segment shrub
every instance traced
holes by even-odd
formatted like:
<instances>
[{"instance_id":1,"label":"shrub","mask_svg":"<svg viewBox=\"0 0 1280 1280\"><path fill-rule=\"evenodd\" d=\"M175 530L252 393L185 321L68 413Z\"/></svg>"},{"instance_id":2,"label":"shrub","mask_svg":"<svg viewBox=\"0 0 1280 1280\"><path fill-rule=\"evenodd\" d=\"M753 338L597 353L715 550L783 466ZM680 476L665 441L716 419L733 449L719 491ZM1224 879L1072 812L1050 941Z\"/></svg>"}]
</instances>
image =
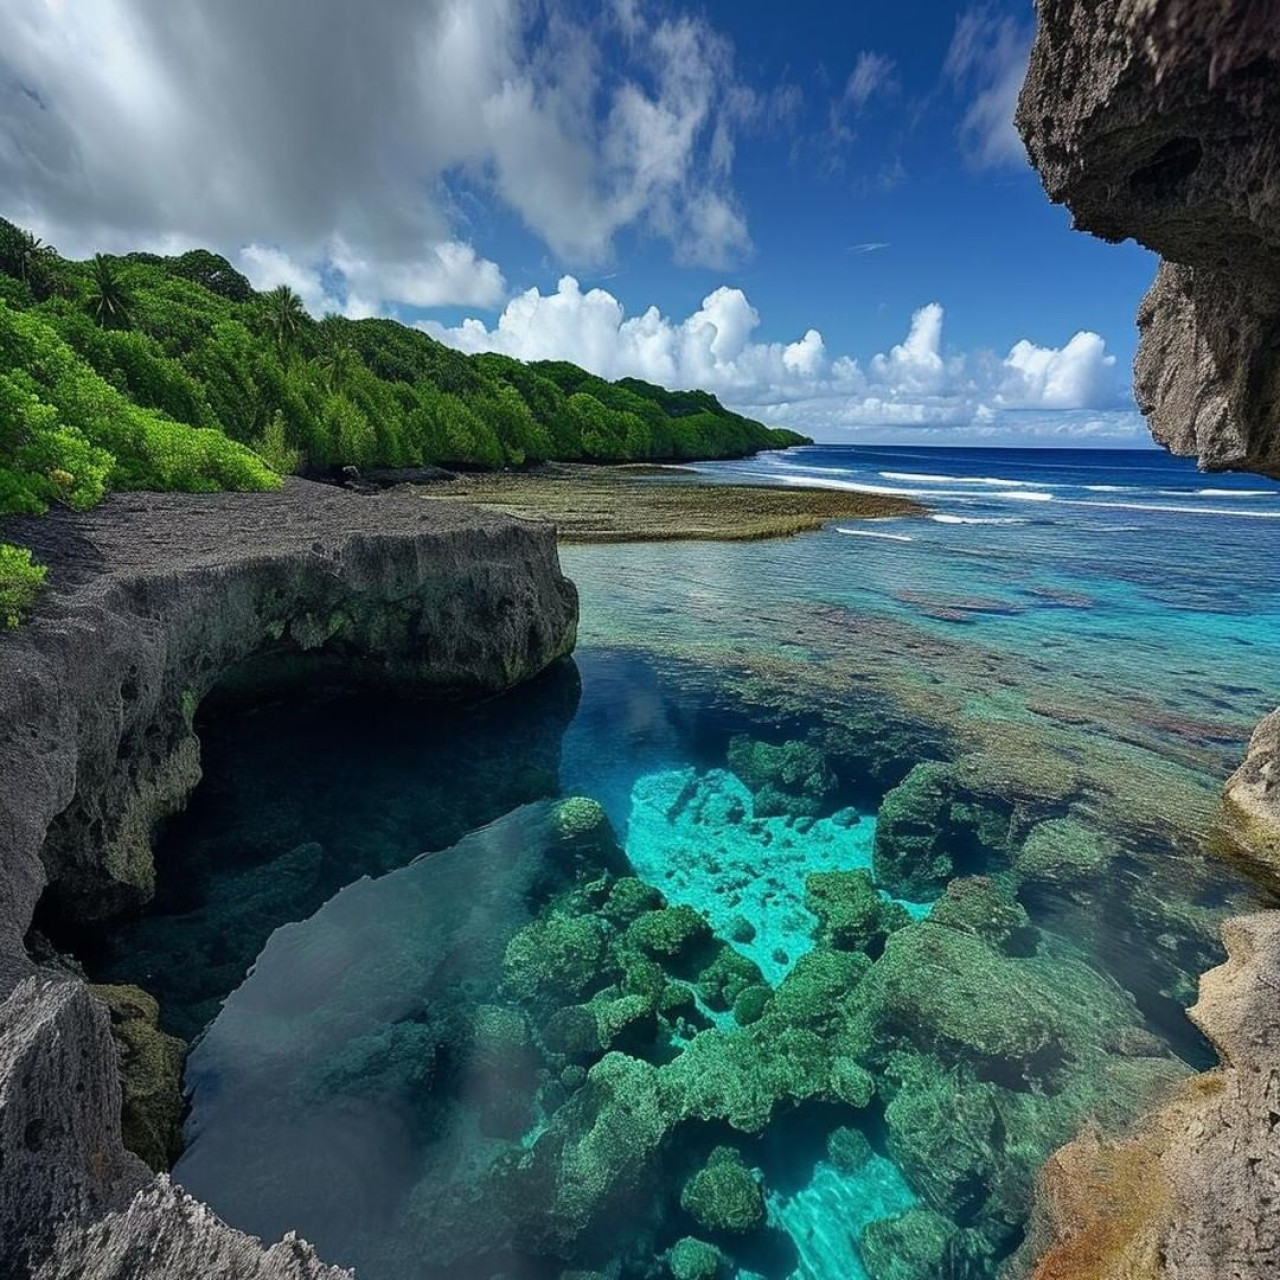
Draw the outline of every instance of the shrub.
<instances>
[{"instance_id":1,"label":"shrub","mask_svg":"<svg viewBox=\"0 0 1280 1280\"><path fill-rule=\"evenodd\" d=\"M32 607L47 573L47 567L32 562L30 550L8 544L0 544L0 620L6 628L17 627Z\"/></svg>"}]
</instances>

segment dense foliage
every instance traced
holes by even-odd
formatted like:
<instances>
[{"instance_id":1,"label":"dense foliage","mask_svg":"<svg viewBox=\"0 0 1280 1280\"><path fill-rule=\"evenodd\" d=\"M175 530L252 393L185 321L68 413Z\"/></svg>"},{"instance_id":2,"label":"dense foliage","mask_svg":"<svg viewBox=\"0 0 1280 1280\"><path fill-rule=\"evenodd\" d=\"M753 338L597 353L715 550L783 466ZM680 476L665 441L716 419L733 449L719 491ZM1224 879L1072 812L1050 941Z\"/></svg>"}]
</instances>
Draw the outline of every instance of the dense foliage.
<instances>
[{"instance_id":1,"label":"dense foliage","mask_svg":"<svg viewBox=\"0 0 1280 1280\"><path fill-rule=\"evenodd\" d=\"M279 472L340 466L439 464L492 468L549 460L612 461L736 456L801 440L729 412L705 392L671 392L633 379L611 384L565 362L526 364L498 355L467 356L391 319L313 321L287 286L260 295L226 260L204 250L169 258L140 253L73 263L10 223L0 220L0 511L37 510L55 499L88 506L108 488L205 489L272 487Z\"/></svg>"}]
</instances>

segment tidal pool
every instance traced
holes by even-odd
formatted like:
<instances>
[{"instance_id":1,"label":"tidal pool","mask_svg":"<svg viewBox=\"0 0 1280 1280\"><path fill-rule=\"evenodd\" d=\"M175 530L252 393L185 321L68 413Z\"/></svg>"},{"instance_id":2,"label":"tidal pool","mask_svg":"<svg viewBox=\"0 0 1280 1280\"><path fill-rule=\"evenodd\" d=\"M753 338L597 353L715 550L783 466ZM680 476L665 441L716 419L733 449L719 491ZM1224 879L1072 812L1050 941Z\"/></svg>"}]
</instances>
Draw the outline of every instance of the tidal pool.
<instances>
[{"instance_id":1,"label":"tidal pool","mask_svg":"<svg viewBox=\"0 0 1280 1280\"><path fill-rule=\"evenodd\" d=\"M1262 492L1235 500L1263 518L1159 510L1208 505L1186 468L1147 454L1117 516L1112 488L1125 459L995 473L992 459L834 459L800 451L756 467L798 467L848 483L933 486L938 520L763 544L578 547L562 555L584 598L579 655L517 695L465 710L375 697L204 715L205 783L161 844L155 910L102 939L87 958L94 976L141 983L160 997L167 1025L196 1041L186 1071L192 1106L176 1178L238 1226L272 1239L293 1228L364 1278L758 1277L762 1280L985 1280L1018 1252L1038 1166L1087 1122L1115 1130L1212 1058L1183 1012L1201 971L1218 961L1220 920L1264 898L1201 848L1220 783L1273 694L1264 683L1280 645L1278 594L1215 567L1280 539ZM1164 574L1173 526L1184 550Z\"/></svg>"}]
</instances>

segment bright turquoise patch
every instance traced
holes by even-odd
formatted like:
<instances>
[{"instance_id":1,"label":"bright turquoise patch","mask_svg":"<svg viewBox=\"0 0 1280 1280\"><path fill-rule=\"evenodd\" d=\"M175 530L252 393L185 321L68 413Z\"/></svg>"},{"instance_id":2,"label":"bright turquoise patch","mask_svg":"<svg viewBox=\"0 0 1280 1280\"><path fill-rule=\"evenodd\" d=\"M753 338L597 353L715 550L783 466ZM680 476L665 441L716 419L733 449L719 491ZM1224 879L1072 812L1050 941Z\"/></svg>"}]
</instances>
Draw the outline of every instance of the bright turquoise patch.
<instances>
[{"instance_id":1,"label":"bright turquoise patch","mask_svg":"<svg viewBox=\"0 0 1280 1280\"><path fill-rule=\"evenodd\" d=\"M804 905L806 876L815 871L871 869L876 820L846 809L824 819L794 821L787 817L755 818L751 792L730 771L687 768L649 774L637 779L632 791L626 850L637 875L661 889L671 903L690 905L706 914L715 932L756 963L772 985L780 981L800 957L812 949L816 918ZM929 905L905 904L914 916L927 914Z\"/></svg>"}]
</instances>

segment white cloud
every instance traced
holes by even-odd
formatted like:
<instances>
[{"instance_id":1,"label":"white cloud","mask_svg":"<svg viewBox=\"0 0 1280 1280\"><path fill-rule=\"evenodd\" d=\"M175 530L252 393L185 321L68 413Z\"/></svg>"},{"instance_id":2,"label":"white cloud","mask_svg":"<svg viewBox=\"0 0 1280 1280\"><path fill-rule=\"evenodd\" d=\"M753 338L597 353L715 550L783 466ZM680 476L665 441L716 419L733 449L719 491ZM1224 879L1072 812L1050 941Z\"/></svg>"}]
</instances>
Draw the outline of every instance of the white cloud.
<instances>
[{"instance_id":1,"label":"white cloud","mask_svg":"<svg viewBox=\"0 0 1280 1280\"><path fill-rule=\"evenodd\" d=\"M620 231L631 226L668 241L678 260L719 266L750 249L749 234L732 186L735 135L771 108L737 80L731 45L701 18L661 16L650 0L626 0L578 9L513 0L380 0L375 4L312 0L303 22L293 0L230 4L215 0L94 0L10 0L0 43L0 213L31 226L72 255L158 244L207 245L234 259L250 245L246 265L265 274L302 271L311 297L326 298L317 278L341 290L347 309L404 304L493 305L501 296L499 269L467 245L473 237L462 216L467 190L495 193L554 254L572 264L605 262Z\"/></svg>"},{"instance_id":2,"label":"white cloud","mask_svg":"<svg viewBox=\"0 0 1280 1280\"><path fill-rule=\"evenodd\" d=\"M894 84L895 63L890 57L873 51L862 51L858 55L845 87L845 100L856 110L861 110L875 94L892 88Z\"/></svg>"},{"instance_id":3,"label":"white cloud","mask_svg":"<svg viewBox=\"0 0 1280 1280\"><path fill-rule=\"evenodd\" d=\"M1121 400L1114 359L1099 335L1080 331L1058 349L1019 339L1003 357L989 352L952 352L944 345L944 308L932 302L915 311L904 340L863 363L851 355L831 353L817 328L790 343L758 341L761 317L741 290L723 286L709 293L697 310L682 320L667 318L654 307L630 317L616 296L599 287L583 291L575 277L565 276L550 295L531 288L511 300L492 329L476 318L451 328L427 321L420 327L439 339L467 352L495 351L526 360L567 358L610 380L630 375L675 388L701 387L716 392L728 404L762 420L826 438L870 428L966 429L993 436L1030 413L1039 415L1040 431L1055 425L1113 424L1136 422Z\"/></svg>"},{"instance_id":4,"label":"white cloud","mask_svg":"<svg viewBox=\"0 0 1280 1280\"><path fill-rule=\"evenodd\" d=\"M943 71L957 91L972 95L959 128L960 143L970 163L979 168L1027 165L1025 149L1013 123L1018 94L1025 75L1033 33L1032 29L983 5L967 11L959 18Z\"/></svg>"}]
</instances>

